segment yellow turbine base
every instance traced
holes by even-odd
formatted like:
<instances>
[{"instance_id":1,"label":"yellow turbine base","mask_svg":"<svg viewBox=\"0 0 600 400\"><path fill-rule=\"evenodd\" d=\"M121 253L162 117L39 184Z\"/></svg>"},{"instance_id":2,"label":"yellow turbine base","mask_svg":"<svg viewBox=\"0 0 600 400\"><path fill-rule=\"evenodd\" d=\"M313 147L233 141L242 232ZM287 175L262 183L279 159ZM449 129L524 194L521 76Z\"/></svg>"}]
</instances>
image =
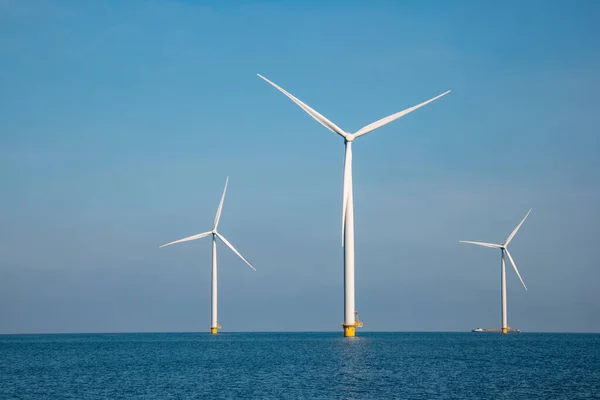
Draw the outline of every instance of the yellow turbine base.
<instances>
[{"instance_id":1,"label":"yellow turbine base","mask_svg":"<svg viewBox=\"0 0 600 400\"><path fill-rule=\"evenodd\" d=\"M502 332L503 334L507 334L508 332L508 328L502 328Z\"/></svg>"},{"instance_id":2,"label":"yellow turbine base","mask_svg":"<svg viewBox=\"0 0 600 400\"><path fill-rule=\"evenodd\" d=\"M347 337L354 337L355 335L355 326L344 326L344 336Z\"/></svg>"},{"instance_id":3,"label":"yellow turbine base","mask_svg":"<svg viewBox=\"0 0 600 400\"><path fill-rule=\"evenodd\" d=\"M211 327L211 334L217 334L218 332L218 328L214 327Z\"/></svg>"}]
</instances>

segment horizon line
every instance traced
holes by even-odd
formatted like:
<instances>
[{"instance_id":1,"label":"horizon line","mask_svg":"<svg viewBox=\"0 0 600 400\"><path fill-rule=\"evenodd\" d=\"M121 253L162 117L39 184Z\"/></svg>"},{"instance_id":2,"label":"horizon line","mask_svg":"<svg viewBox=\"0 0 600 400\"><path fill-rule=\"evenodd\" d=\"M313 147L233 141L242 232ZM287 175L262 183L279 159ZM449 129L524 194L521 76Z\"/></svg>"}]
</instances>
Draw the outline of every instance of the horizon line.
<instances>
[{"instance_id":1,"label":"horizon line","mask_svg":"<svg viewBox=\"0 0 600 400\"><path fill-rule=\"evenodd\" d=\"M0 332L0 336L32 335L105 335L128 334L206 334L210 335L210 331L132 331L110 332L42 332L20 333L4 333ZM416 330L412 331L408 330L404 331L376 330L368 330L361 333L474 333L469 330L442 330L438 331L432 330ZM339 330L307 331L298 331L293 330L289 331L221 331L220 334L239 333L339 333ZM518 333L541 334L600 334L600 331L521 331ZM483 332L486 333L498 333L496 332Z\"/></svg>"}]
</instances>

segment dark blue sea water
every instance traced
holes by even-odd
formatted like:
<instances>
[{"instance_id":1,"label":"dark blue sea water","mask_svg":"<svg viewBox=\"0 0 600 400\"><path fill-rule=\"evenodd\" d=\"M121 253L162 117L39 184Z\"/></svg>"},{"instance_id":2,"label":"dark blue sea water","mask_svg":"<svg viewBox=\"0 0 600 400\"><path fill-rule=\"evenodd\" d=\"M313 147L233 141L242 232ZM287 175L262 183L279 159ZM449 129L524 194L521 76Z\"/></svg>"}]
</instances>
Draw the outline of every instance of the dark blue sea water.
<instances>
[{"instance_id":1,"label":"dark blue sea water","mask_svg":"<svg viewBox=\"0 0 600 400\"><path fill-rule=\"evenodd\" d=\"M600 335L584 334L516 334L506 335L483 333L362 333L360 337L344 339L339 333L221 333L215 336L204 333L28 335L0 335L0 399L189 399L212 398L248 399L428 399L437 398L460 399L583 399L600 398Z\"/></svg>"}]
</instances>

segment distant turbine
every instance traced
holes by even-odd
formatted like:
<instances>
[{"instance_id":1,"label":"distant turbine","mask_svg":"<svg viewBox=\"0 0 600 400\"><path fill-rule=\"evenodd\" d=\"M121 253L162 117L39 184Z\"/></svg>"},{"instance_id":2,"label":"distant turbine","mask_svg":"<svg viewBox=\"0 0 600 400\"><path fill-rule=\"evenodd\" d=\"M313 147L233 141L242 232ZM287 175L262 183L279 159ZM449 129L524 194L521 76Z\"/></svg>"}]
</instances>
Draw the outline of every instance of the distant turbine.
<instances>
[{"instance_id":1,"label":"distant turbine","mask_svg":"<svg viewBox=\"0 0 600 400\"><path fill-rule=\"evenodd\" d=\"M506 253L516 273L525 289L527 289L512 257L507 248L508 245L514 237L530 213L531 208L522 220L508 237L504 243L500 244L494 244L482 242L460 241L461 243L465 243L477 245L485 247L501 249L501 292L502 314L502 334L507 334L510 328L507 323L507 314L506 291L506 284L505 261L504 254Z\"/></svg>"},{"instance_id":2,"label":"distant turbine","mask_svg":"<svg viewBox=\"0 0 600 400\"><path fill-rule=\"evenodd\" d=\"M199 239L208 236L212 234L212 306L211 325L210 329L212 334L216 334L221 327L218 322L217 317L217 256L216 239L217 237L250 267L254 270L256 270L233 246L228 240L217 231L227 187L228 181L228 177L227 177L224 190L217 211L214 223L214 227L212 231L205 232L165 244L159 247L160 248L174 244Z\"/></svg>"},{"instance_id":3,"label":"distant turbine","mask_svg":"<svg viewBox=\"0 0 600 400\"><path fill-rule=\"evenodd\" d=\"M357 138L381 127L449 93L448 91L422 103L374 122L360 129L354 133L349 133L343 130L319 113L271 81L261 75L256 74L261 78L273 86L288 97L313 118L328 129L344 138L345 144L345 155L343 187L342 222L342 245L344 249L344 299L345 309L343 326L345 336L355 336L355 328L363 325L357 317L355 310L354 269L354 226L353 203L352 168L352 151L351 144Z\"/></svg>"}]
</instances>

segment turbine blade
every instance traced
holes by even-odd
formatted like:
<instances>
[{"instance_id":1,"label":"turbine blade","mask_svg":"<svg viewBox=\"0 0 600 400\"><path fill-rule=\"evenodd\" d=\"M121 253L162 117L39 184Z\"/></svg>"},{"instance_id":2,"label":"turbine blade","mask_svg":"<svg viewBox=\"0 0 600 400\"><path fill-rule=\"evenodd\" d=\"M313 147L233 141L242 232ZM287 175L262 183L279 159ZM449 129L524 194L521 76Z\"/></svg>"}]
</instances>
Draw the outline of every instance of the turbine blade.
<instances>
[{"instance_id":1,"label":"turbine blade","mask_svg":"<svg viewBox=\"0 0 600 400\"><path fill-rule=\"evenodd\" d=\"M450 90L431 99L402 111L386 117L372 123L362 128L353 134L355 137L359 137L383 126L393 121L434 101L442 97L450 92Z\"/></svg>"},{"instance_id":2,"label":"turbine blade","mask_svg":"<svg viewBox=\"0 0 600 400\"><path fill-rule=\"evenodd\" d=\"M517 226L511 234L510 234L505 243L505 246L507 246L516 234L517 232L520 228L523 223L530 213L532 209L531 208L522 220Z\"/></svg>"},{"instance_id":3,"label":"turbine blade","mask_svg":"<svg viewBox=\"0 0 600 400\"><path fill-rule=\"evenodd\" d=\"M256 269L239 253L228 240L219 233L216 233L217 237L226 245L239 257L249 266L254 270L256 271Z\"/></svg>"},{"instance_id":4,"label":"turbine blade","mask_svg":"<svg viewBox=\"0 0 600 400\"><path fill-rule=\"evenodd\" d=\"M325 117L301 101L297 98L280 87L273 82L258 73L257 75L261 78L273 86L288 97L293 101L307 113L317 121L331 131L340 135L345 138L347 133Z\"/></svg>"},{"instance_id":5,"label":"turbine blade","mask_svg":"<svg viewBox=\"0 0 600 400\"><path fill-rule=\"evenodd\" d=\"M199 239L207 236L211 234L213 232L211 231L203 233L202 233L185 238L168 243L160 246L159 248L161 248L174 244Z\"/></svg>"},{"instance_id":6,"label":"turbine blade","mask_svg":"<svg viewBox=\"0 0 600 400\"><path fill-rule=\"evenodd\" d=\"M515 263L508 250L509 249L504 249L511 263L521 282L525 289L526 291L527 289L527 288L517 268Z\"/></svg>"},{"instance_id":7,"label":"turbine blade","mask_svg":"<svg viewBox=\"0 0 600 400\"><path fill-rule=\"evenodd\" d=\"M466 241L459 241L460 243L464 243L477 245L492 248L502 248L502 246L500 245L482 242Z\"/></svg>"},{"instance_id":8,"label":"turbine blade","mask_svg":"<svg viewBox=\"0 0 600 400\"><path fill-rule=\"evenodd\" d=\"M228 183L228 178L227 176L224 189L220 203L218 207L215 219L214 228L216 231L219 222L225 197Z\"/></svg>"},{"instance_id":9,"label":"turbine blade","mask_svg":"<svg viewBox=\"0 0 600 400\"><path fill-rule=\"evenodd\" d=\"M342 217L342 247L345 243L345 227L347 210L348 204L348 200L351 189L351 178L352 158L352 154L351 143L347 143L346 146L347 146L344 165L343 192Z\"/></svg>"}]
</instances>

